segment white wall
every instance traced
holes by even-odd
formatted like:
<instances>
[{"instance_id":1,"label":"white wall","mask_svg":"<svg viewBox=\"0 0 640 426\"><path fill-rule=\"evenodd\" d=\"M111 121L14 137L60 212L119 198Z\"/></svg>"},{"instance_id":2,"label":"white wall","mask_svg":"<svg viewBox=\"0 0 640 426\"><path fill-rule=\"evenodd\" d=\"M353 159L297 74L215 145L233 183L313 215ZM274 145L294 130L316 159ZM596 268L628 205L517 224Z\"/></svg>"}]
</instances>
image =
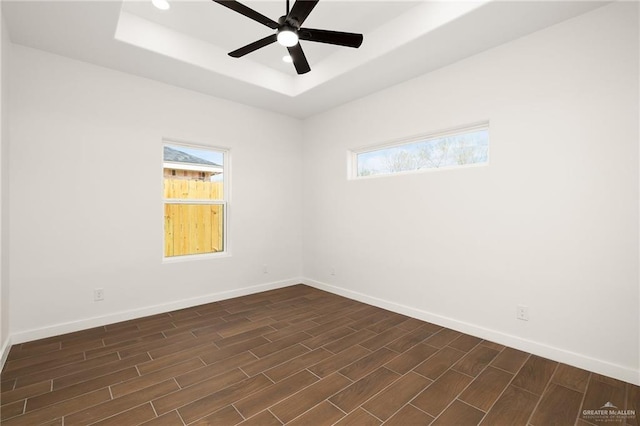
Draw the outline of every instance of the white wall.
<instances>
[{"instance_id":1,"label":"white wall","mask_svg":"<svg viewBox=\"0 0 640 426\"><path fill-rule=\"evenodd\" d=\"M300 121L20 46L12 50L10 199L11 231L11 330L14 343L57 333L204 302L291 283L301 272L301 252ZM229 226L232 257L163 264L162 137L231 148L232 163ZM93 288L104 288L105 300L96 304L93 300ZM263 263L268 265L269 274L263 274Z\"/></svg>"},{"instance_id":2,"label":"white wall","mask_svg":"<svg viewBox=\"0 0 640 426\"><path fill-rule=\"evenodd\" d=\"M0 7L0 369L2 368L10 343L9 310L10 306L9 301L10 292L9 285L9 168L9 125L8 121L9 73L9 58L11 45Z\"/></svg>"},{"instance_id":3,"label":"white wall","mask_svg":"<svg viewBox=\"0 0 640 426\"><path fill-rule=\"evenodd\" d=\"M638 4L627 2L613 4L304 121L304 274L312 284L579 366L639 383L638 186ZM347 149L435 131L489 119L490 123L490 166L352 181L346 179ZM530 322L516 320L516 304L529 306Z\"/></svg>"}]
</instances>

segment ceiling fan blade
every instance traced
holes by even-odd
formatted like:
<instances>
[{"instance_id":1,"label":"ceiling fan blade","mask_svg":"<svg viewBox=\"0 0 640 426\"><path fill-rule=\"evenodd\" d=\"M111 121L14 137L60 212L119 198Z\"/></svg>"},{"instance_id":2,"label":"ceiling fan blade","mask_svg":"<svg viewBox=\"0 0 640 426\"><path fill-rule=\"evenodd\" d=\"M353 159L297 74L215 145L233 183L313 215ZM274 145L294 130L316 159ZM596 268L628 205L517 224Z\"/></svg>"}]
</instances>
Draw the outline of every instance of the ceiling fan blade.
<instances>
[{"instance_id":1,"label":"ceiling fan blade","mask_svg":"<svg viewBox=\"0 0 640 426\"><path fill-rule=\"evenodd\" d=\"M236 58L238 58L273 43L277 41L277 37L276 33L271 35L247 45L229 53L229 56Z\"/></svg>"},{"instance_id":2,"label":"ceiling fan blade","mask_svg":"<svg viewBox=\"0 0 640 426\"><path fill-rule=\"evenodd\" d=\"M224 6L249 18L273 29L278 29L278 23L254 10L234 0L212 0L215 2Z\"/></svg>"},{"instance_id":3,"label":"ceiling fan blade","mask_svg":"<svg viewBox=\"0 0 640 426\"><path fill-rule=\"evenodd\" d=\"M301 28L298 33L299 38L302 40L325 43L350 47L357 48L362 44L363 38L363 34L350 33L334 31L324 30L305 28Z\"/></svg>"},{"instance_id":4,"label":"ceiling fan blade","mask_svg":"<svg viewBox=\"0 0 640 426\"><path fill-rule=\"evenodd\" d=\"M297 0L293 6L286 19L288 21L292 20L296 22L298 28L301 26L313 9L317 4L319 0Z\"/></svg>"},{"instance_id":5,"label":"ceiling fan blade","mask_svg":"<svg viewBox=\"0 0 640 426\"><path fill-rule=\"evenodd\" d=\"M292 60L298 74L305 74L311 70L308 62L302 48L298 42L296 45L287 48Z\"/></svg>"}]
</instances>

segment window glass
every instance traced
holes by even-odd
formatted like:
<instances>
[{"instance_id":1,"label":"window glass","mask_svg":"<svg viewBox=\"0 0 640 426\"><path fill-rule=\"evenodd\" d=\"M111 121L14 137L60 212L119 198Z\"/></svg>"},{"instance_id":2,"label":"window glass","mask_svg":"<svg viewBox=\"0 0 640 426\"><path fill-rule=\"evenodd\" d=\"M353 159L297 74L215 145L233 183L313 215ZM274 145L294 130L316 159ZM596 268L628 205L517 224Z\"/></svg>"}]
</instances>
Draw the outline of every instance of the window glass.
<instances>
[{"instance_id":1,"label":"window glass","mask_svg":"<svg viewBox=\"0 0 640 426\"><path fill-rule=\"evenodd\" d=\"M225 190L225 165L226 151L209 148L167 143L164 147L163 158L164 236L164 257L224 252L225 248L226 197Z\"/></svg>"},{"instance_id":2,"label":"window glass","mask_svg":"<svg viewBox=\"0 0 640 426\"><path fill-rule=\"evenodd\" d=\"M368 176L420 171L430 169L458 167L468 165L484 164L488 162L488 151L489 145L488 128L485 126L432 137L428 137L408 143L383 146L370 150L363 150L353 153L355 157L355 177L364 177Z\"/></svg>"}]
</instances>

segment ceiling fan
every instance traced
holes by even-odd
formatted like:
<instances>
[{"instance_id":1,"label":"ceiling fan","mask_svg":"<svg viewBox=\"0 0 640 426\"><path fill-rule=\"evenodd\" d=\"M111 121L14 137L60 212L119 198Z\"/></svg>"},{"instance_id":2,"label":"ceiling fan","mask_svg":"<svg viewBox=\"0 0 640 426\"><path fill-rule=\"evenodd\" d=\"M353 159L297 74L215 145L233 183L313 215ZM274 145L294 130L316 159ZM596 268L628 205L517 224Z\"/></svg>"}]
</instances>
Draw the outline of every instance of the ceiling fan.
<instances>
[{"instance_id":1,"label":"ceiling fan","mask_svg":"<svg viewBox=\"0 0 640 426\"><path fill-rule=\"evenodd\" d=\"M212 0L226 7L268 27L277 31L273 34L242 47L229 53L231 57L238 58L273 43L277 42L286 47L298 74L303 74L310 71L310 66L298 40L304 40L357 48L362 44L363 38L361 34L306 28L300 27L320 0L297 0L289 11L289 0L286 1L286 15L280 17L277 22L234 0Z\"/></svg>"}]
</instances>

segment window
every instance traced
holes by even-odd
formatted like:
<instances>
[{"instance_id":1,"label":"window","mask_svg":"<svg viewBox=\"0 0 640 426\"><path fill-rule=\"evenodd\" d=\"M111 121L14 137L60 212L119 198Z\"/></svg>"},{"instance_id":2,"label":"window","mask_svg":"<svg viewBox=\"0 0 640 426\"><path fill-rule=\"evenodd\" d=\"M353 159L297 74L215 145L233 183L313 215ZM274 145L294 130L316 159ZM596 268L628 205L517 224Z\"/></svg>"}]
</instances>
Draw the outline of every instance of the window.
<instances>
[{"instance_id":1,"label":"window","mask_svg":"<svg viewBox=\"0 0 640 426\"><path fill-rule=\"evenodd\" d=\"M164 225L164 254L166 258L180 256L214 253L226 252L226 236L228 177L226 173L228 154L226 150L166 142L164 146L163 159Z\"/></svg>"},{"instance_id":2,"label":"window","mask_svg":"<svg viewBox=\"0 0 640 426\"><path fill-rule=\"evenodd\" d=\"M389 143L370 148L353 151L351 157L352 164L351 173L351 178L358 178L370 176L414 172L440 168L451 168L472 165L480 165L488 163L488 150L489 146L488 133L488 123L484 123L437 134L428 135L397 143Z\"/></svg>"}]
</instances>

